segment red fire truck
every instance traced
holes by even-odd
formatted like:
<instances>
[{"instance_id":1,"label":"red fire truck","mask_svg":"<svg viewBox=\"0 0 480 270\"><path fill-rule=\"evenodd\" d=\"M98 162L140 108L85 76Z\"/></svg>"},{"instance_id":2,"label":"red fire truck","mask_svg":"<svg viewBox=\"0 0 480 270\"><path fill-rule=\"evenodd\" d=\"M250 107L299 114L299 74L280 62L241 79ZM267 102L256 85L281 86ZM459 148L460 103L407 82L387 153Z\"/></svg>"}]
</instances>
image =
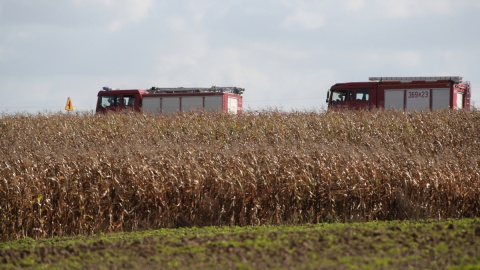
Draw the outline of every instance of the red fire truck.
<instances>
[{"instance_id":1,"label":"red fire truck","mask_svg":"<svg viewBox=\"0 0 480 270\"><path fill-rule=\"evenodd\" d=\"M332 86L327 94L327 103L329 109L345 108L348 109L369 109L374 108L395 109L399 109L407 111L418 111L428 109L433 110L447 108L455 109L470 108L470 82L462 83L462 77L456 76L445 76L443 77L370 77L368 82L358 82L338 83Z\"/></svg>"},{"instance_id":2,"label":"red fire truck","mask_svg":"<svg viewBox=\"0 0 480 270\"><path fill-rule=\"evenodd\" d=\"M245 88L233 87L223 87L213 86L209 88L185 88L181 87L175 88L163 88L153 87L147 90L134 89L130 90L113 90L105 86L98 94L96 112L117 111L129 110L145 112L155 114L161 114L177 112L186 112L194 110L211 111L221 111L234 114L242 113L242 95Z\"/></svg>"}]
</instances>

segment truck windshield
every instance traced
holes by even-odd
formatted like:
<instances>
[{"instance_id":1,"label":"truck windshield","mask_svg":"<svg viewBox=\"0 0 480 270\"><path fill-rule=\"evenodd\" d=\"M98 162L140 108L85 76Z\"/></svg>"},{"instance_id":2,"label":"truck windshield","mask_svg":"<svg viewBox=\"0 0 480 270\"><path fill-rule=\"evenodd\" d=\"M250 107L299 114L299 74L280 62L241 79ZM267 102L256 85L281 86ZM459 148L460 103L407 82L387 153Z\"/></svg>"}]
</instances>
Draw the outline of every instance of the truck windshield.
<instances>
[{"instance_id":1,"label":"truck windshield","mask_svg":"<svg viewBox=\"0 0 480 270\"><path fill-rule=\"evenodd\" d=\"M103 109L104 108L112 106L116 106L120 104L120 98L116 96L102 96L100 105Z\"/></svg>"},{"instance_id":2,"label":"truck windshield","mask_svg":"<svg viewBox=\"0 0 480 270\"><path fill-rule=\"evenodd\" d=\"M333 103L344 101L346 100L347 92L347 90L333 90L332 93L332 99L331 99Z\"/></svg>"}]
</instances>

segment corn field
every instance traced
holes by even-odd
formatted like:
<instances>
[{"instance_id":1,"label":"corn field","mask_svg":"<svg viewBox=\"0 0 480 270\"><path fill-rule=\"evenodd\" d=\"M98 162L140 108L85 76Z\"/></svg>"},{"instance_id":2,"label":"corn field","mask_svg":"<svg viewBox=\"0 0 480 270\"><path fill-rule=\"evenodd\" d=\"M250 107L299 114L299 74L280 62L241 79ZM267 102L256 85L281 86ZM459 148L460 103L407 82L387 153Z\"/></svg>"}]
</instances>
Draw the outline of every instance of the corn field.
<instances>
[{"instance_id":1,"label":"corn field","mask_svg":"<svg viewBox=\"0 0 480 270\"><path fill-rule=\"evenodd\" d=\"M479 217L480 210L480 114L477 110L404 113L396 111L321 112L269 110L232 115L217 113L193 113L153 116L136 113L95 115L90 113L65 114L59 113L30 115L26 114L2 115L0 121L0 242L27 237L38 238L179 227L186 226L291 224L406 219Z\"/></svg>"}]
</instances>

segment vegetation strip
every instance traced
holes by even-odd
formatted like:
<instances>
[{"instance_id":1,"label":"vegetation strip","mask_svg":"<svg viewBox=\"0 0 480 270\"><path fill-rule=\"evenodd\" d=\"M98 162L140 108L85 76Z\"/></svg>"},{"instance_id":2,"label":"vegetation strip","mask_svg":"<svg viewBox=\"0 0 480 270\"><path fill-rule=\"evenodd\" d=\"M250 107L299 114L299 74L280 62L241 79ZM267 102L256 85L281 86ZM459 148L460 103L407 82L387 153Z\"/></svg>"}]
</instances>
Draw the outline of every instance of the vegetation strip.
<instances>
[{"instance_id":1,"label":"vegetation strip","mask_svg":"<svg viewBox=\"0 0 480 270\"><path fill-rule=\"evenodd\" d=\"M34 240L29 238L0 244L0 268L5 269L27 268L36 269L90 268L103 269L146 269L150 268L163 269L276 269L375 269L381 268L396 269L465 269L469 267L473 269L480 267L480 219L447 220L401 221L380 222L308 224L300 226L213 227L168 229L90 236Z\"/></svg>"},{"instance_id":2,"label":"vegetation strip","mask_svg":"<svg viewBox=\"0 0 480 270\"><path fill-rule=\"evenodd\" d=\"M179 227L272 225L406 219L474 218L480 215L480 113L475 110L445 111L407 113L395 111L321 112L282 112L273 110L232 115L217 113L194 113L154 116L137 113L97 115L82 113L73 114L3 115L0 120L0 242L30 237L34 239Z\"/></svg>"}]
</instances>

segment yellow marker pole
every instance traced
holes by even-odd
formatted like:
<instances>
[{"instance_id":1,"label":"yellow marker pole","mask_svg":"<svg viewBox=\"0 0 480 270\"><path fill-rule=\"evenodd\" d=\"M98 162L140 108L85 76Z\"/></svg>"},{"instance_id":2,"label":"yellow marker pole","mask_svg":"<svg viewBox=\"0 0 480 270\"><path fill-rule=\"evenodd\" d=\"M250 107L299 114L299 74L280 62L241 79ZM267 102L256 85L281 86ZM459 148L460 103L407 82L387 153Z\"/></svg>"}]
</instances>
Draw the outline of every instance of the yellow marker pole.
<instances>
[{"instance_id":1,"label":"yellow marker pole","mask_svg":"<svg viewBox=\"0 0 480 270\"><path fill-rule=\"evenodd\" d=\"M69 111L73 111L73 107L70 97L68 97L67 102L65 106L65 110Z\"/></svg>"}]
</instances>

